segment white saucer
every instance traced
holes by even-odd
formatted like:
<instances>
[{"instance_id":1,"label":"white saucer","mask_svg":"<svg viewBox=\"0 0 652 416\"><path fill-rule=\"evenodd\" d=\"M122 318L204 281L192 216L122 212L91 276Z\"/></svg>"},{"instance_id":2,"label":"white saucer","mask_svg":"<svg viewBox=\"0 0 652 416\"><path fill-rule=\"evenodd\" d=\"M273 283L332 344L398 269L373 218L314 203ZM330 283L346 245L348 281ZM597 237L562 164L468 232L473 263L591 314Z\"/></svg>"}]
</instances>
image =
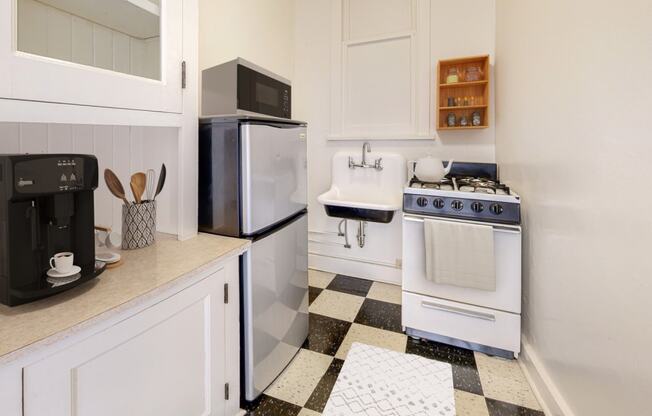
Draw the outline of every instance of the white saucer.
<instances>
[{"instance_id":1,"label":"white saucer","mask_svg":"<svg viewBox=\"0 0 652 416\"><path fill-rule=\"evenodd\" d=\"M47 271L47 275L50 277L57 278L61 278L71 276L76 274L80 272L81 271L81 267L74 265L73 265L71 270L69 272L65 273L60 273L55 269L51 269Z\"/></svg>"},{"instance_id":2,"label":"white saucer","mask_svg":"<svg viewBox=\"0 0 652 416\"><path fill-rule=\"evenodd\" d=\"M110 264L118 262L121 258L121 255L117 253L106 251L102 251L104 252L99 252L95 255L96 260L101 261L105 263Z\"/></svg>"},{"instance_id":3,"label":"white saucer","mask_svg":"<svg viewBox=\"0 0 652 416\"><path fill-rule=\"evenodd\" d=\"M52 284L52 287L55 287L65 285L73 282L81 278L81 274L77 274L72 276L66 277L47 277L46 279L48 283Z\"/></svg>"}]
</instances>

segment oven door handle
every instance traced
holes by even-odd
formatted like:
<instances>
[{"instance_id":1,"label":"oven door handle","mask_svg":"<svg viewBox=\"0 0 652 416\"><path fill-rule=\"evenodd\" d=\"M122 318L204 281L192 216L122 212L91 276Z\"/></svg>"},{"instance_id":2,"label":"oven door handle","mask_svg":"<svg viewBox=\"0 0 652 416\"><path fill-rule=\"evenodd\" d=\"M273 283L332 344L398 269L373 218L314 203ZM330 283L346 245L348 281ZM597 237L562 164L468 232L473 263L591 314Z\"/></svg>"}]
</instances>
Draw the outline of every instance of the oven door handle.
<instances>
[{"instance_id":1,"label":"oven door handle","mask_svg":"<svg viewBox=\"0 0 652 416\"><path fill-rule=\"evenodd\" d=\"M421 305L425 308L432 309L454 314L493 322L497 320L494 314L471 311L460 308L449 306L439 304L427 301L422 301Z\"/></svg>"},{"instance_id":2,"label":"oven door handle","mask_svg":"<svg viewBox=\"0 0 652 416\"><path fill-rule=\"evenodd\" d=\"M469 223L490 226L495 230L493 231L515 234L519 234L522 232L518 229L506 226L476 222L471 222ZM403 218L404 220L412 222L423 223L425 218L419 217L409 216L405 215ZM446 219L441 219L437 218L433 220L440 221L449 221ZM465 223L464 221L450 221L455 222Z\"/></svg>"}]
</instances>

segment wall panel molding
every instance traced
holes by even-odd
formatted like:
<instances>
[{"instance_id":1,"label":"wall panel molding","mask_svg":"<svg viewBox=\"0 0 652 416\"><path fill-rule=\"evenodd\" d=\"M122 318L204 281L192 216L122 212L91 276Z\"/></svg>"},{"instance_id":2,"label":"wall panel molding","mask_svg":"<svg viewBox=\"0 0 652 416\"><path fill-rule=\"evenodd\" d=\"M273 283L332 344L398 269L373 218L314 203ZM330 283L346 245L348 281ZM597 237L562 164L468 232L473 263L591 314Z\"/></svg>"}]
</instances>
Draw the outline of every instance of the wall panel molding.
<instances>
[{"instance_id":1,"label":"wall panel molding","mask_svg":"<svg viewBox=\"0 0 652 416\"><path fill-rule=\"evenodd\" d=\"M330 138L338 140L391 137L430 138L430 88L417 88L421 85L430 85L430 2L426 0L411 0L407 1L383 0L384 5L371 8L371 14L363 14L364 19L357 16L369 0L340 0L332 4L331 47L331 111Z\"/></svg>"}]
</instances>

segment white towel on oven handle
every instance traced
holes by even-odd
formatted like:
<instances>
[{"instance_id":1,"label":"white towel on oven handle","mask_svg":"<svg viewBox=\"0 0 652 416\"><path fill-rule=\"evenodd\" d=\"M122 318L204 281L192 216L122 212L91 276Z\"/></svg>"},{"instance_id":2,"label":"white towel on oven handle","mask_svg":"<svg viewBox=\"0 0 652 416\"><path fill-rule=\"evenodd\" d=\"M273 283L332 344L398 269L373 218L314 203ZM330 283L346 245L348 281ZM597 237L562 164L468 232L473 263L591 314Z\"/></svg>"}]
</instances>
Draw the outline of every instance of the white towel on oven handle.
<instances>
[{"instance_id":1,"label":"white towel on oven handle","mask_svg":"<svg viewBox=\"0 0 652 416\"><path fill-rule=\"evenodd\" d=\"M486 225L428 219L424 219L426 271L426 278L438 284L444 284L495 292L496 286L494 242L493 227Z\"/></svg>"}]
</instances>

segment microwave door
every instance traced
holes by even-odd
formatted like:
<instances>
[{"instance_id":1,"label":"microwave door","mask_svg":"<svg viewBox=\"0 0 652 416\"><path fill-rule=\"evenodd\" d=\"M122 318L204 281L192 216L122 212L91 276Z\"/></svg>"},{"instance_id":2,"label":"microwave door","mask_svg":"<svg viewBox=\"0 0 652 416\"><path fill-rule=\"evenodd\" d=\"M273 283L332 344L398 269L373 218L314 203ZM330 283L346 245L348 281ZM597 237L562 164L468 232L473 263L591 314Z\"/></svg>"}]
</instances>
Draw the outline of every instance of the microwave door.
<instances>
[{"instance_id":1,"label":"microwave door","mask_svg":"<svg viewBox=\"0 0 652 416\"><path fill-rule=\"evenodd\" d=\"M263 124L247 123L241 125L240 135L242 196L241 203L242 235L253 235L274 225L305 209L307 205L307 148L306 126L269 123Z\"/></svg>"},{"instance_id":2,"label":"microwave door","mask_svg":"<svg viewBox=\"0 0 652 416\"><path fill-rule=\"evenodd\" d=\"M242 111L268 115L276 117L289 119L291 116L291 87L289 84L273 78L242 65L238 65L238 109Z\"/></svg>"}]
</instances>

